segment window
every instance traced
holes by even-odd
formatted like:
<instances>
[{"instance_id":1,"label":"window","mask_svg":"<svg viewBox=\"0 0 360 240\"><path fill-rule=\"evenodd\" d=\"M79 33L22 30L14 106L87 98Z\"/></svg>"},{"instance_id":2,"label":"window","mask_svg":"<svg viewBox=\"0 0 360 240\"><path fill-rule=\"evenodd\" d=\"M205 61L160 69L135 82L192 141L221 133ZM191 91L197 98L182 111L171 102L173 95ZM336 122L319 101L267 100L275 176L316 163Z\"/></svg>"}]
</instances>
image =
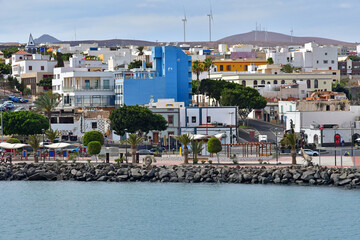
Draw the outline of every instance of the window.
<instances>
[{"instance_id":1,"label":"window","mask_svg":"<svg viewBox=\"0 0 360 240\"><path fill-rule=\"evenodd\" d=\"M289 110L291 113L292 109L292 105L289 106Z\"/></svg>"},{"instance_id":2,"label":"window","mask_svg":"<svg viewBox=\"0 0 360 240\"><path fill-rule=\"evenodd\" d=\"M307 81L307 88L311 88L311 82L309 78Z\"/></svg>"},{"instance_id":3,"label":"window","mask_svg":"<svg viewBox=\"0 0 360 240\"><path fill-rule=\"evenodd\" d=\"M267 84L271 84L269 80L267 83Z\"/></svg>"},{"instance_id":4,"label":"window","mask_svg":"<svg viewBox=\"0 0 360 240\"><path fill-rule=\"evenodd\" d=\"M242 82L243 87L244 86L246 86L246 81L244 79Z\"/></svg>"},{"instance_id":5,"label":"window","mask_svg":"<svg viewBox=\"0 0 360 240\"><path fill-rule=\"evenodd\" d=\"M336 75L336 72L331 73L334 75Z\"/></svg>"},{"instance_id":6,"label":"window","mask_svg":"<svg viewBox=\"0 0 360 240\"><path fill-rule=\"evenodd\" d=\"M282 79L281 84L285 84L285 80L283 80Z\"/></svg>"},{"instance_id":7,"label":"window","mask_svg":"<svg viewBox=\"0 0 360 240\"><path fill-rule=\"evenodd\" d=\"M330 111L330 106L328 104L326 107L326 111Z\"/></svg>"},{"instance_id":8,"label":"window","mask_svg":"<svg viewBox=\"0 0 360 240\"><path fill-rule=\"evenodd\" d=\"M90 80L85 80L85 89L90 89Z\"/></svg>"},{"instance_id":9,"label":"window","mask_svg":"<svg viewBox=\"0 0 360 240\"><path fill-rule=\"evenodd\" d=\"M336 62L333 60L331 60L331 63L334 64Z\"/></svg>"},{"instance_id":10,"label":"window","mask_svg":"<svg viewBox=\"0 0 360 240\"><path fill-rule=\"evenodd\" d=\"M314 81L314 88L318 88L318 80L316 78Z\"/></svg>"},{"instance_id":11,"label":"window","mask_svg":"<svg viewBox=\"0 0 360 240\"><path fill-rule=\"evenodd\" d=\"M318 65L319 61L319 60L317 60L316 62Z\"/></svg>"},{"instance_id":12,"label":"window","mask_svg":"<svg viewBox=\"0 0 360 240\"><path fill-rule=\"evenodd\" d=\"M223 71L223 65L220 65L220 71Z\"/></svg>"},{"instance_id":13,"label":"window","mask_svg":"<svg viewBox=\"0 0 360 240\"><path fill-rule=\"evenodd\" d=\"M227 65L227 71L231 71L231 65Z\"/></svg>"},{"instance_id":14,"label":"window","mask_svg":"<svg viewBox=\"0 0 360 240\"><path fill-rule=\"evenodd\" d=\"M92 128L95 129L97 128L97 122L92 122Z\"/></svg>"},{"instance_id":15,"label":"window","mask_svg":"<svg viewBox=\"0 0 360 240\"><path fill-rule=\"evenodd\" d=\"M74 123L74 118L72 117L59 117L59 123L69 123L67 124L71 123Z\"/></svg>"},{"instance_id":16,"label":"window","mask_svg":"<svg viewBox=\"0 0 360 240\"><path fill-rule=\"evenodd\" d=\"M106 89L110 89L110 80L104 80L103 83L103 88Z\"/></svg>"},{"instance_id":17,"label":"window","mask_svg":"<svg viewBox=\"0 0 360 240\"><path fill-rule=\"evenodd\" d=\"M207 116L207 123L211 123L211 116Z\"/></svg>"},{"instance_id":18,"label":"window","mask_svg":"<svg viewBox=\"0 0 360 240\"><path fill-rule=\"evenodd\" d=\"M254 80L253 83L254 86L257 86L257 80Z\"/></svg>"},{"instance_id":19,"label":"window","mask_svg":"<svg viewBox=\"0 0 360 240\"><path fill-rule=\"evenodd\" d=\"M296 83L296 80L295 79L291 82Z\"/></svg>"},{"instance_id":20,"label":"window","mask_svg":"<svg viewBox=\"0 0 360 240\"><path fill-rule=\"evenodd\" d=\"M189 123L189 117L186 117L186 123Z\"/></svg>"},{"instance_id":21,"label":"window","mask_svg":"<svg viewBox=\"0 0 360 240\"><path fill-rule=\"evenodd\" d=\"M277 84L278 83L277 80L274 80L274 84Z\"/></svg>"},{"instance_id":22,"label":"window","mask_svg":"<svg viewBox=\"0 0 360 240\"><path fill-rule=\"evenodd\" d=\"M20 61L22 58L23 57L19 57Z\"/></svg>"},{"instance_id":23,"label":"window","mask_svg":"<svg viewBox=\"0 0 360 240\"><path fill-rule=\"evenodd\" d=\"M263 80L262 79L261 84L265 84L265 80Z\"/></svg>"},{"instance_id":24,"label":"window","mask_svg":"<svg viewBox=\"0 0 360 240\"><path fill-rule=\"evenodd\" d=\"M32 70L32 66L29 66L29 70Z\"/></svg>"},{"instance_id":25,"label":"window","mask_svg":"<svg viewBox=\"0 0 360 240\"><path fill-rule=\"evenodd\" d=\"M172 115L168 115L168 123L169 125L173 125L174 123L174 116Z\"/></svg>"},{"instance_id":26,"label":"window","mask_svg":"<svg viewBox=\"0 0 360 240\"><path fill-rule=\"evenodd\" d=\"M57 122L57 117L51 117L51 121L52 125L53 123L56 124Z\"/></svg>"},{"instance_id":27,"label":"window","mask_svg":"<svg viewBox=\"0 0 360 240\"><path fill-rule=\"evenodd\" d=\"M325 55L327 55L327 52L325 52Z\"/></svg>"},{"instance_id":28,"label":"window","mask_svg":"<svg viewBox=\"0 0 360 240\"><path fill-rule=\"evenodd\" d=\"M196 117L194 115L192 118L192 123L196 123Z\"/></svg>"},{"instance_id":29,"label":"window","mask_svg":"<svg viewBox=\"0 0 360 240\"><path fill-rule=\"evenodd\" d=\"M328 64L328 60L323 60L324 65L325 64Z\"/></svg>"},{"instance_id":30,"label":"window","mask_svg":"<svg viewBox=\"0 0 360 240\"><path fill-rule=\"evenodd\" d=\"M44 70L44 66L41 66L41 70L43 71Z\"/></svg>"},{"instance_id":31,"label":"window","mask_svg":"<svg viewBox=\"0 0 360 240\"><path fill-rule=\"evenodd\" d=\"M95 79L97 80L94 80L94 88L97 89L98 89L99 85L99 80Z\"/></svg>"},{"instance_id":32,"label":"window","mask_svg":"<svg viewBox=\"0 0 360 240\"><path fill-rule=\"evenodd\" d=\"M322 82L325 84L323 85L326 85L326 81Z\"/></svg>"}]
</instances>

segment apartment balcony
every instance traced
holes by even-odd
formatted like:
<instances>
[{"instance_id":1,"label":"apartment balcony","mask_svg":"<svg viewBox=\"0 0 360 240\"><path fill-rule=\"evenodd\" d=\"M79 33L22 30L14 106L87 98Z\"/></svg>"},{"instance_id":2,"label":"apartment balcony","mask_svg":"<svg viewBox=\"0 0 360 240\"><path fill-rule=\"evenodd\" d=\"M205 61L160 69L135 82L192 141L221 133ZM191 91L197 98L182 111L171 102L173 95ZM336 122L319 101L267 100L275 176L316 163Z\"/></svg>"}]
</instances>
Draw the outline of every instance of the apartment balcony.
<instances>
[{"instance_id":1,"label":"apartment balcony","mask_svg":"<svg viewBox=\"0 0 360 240\"><path fill-rule=\"evenodd\" d=\"M113 92L114 91L114 87L91 87L77 88L71 87L70 87L63 88L63 91L66 92L87 92L92 91L96 92L105 91Z\"/></svg>"}]
</instances>

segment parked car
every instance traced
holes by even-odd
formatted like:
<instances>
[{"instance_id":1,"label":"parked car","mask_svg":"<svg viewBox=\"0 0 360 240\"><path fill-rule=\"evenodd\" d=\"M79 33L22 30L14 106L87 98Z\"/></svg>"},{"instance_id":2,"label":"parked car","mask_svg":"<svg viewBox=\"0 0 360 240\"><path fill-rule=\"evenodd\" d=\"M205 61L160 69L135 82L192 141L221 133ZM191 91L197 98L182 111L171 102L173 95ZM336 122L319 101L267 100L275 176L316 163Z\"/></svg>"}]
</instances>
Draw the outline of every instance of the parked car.
<instances>
[{"instance_id":1,"label":"parked car","mask_svg":"<svg viewBox=\"0 0 360 240\"><path fill-rule=\"evenodd\" d=\"M7 97L10 99L14 98L16 96L12 94L11 94Z\"/></svg>"},{"instance_id":2,"label":"parked car","mask_svg":"<svg viewBox=\"0 0 360 240\"><path fill-rule=\"evenodd\" d=\"M18 102L21 103L27 103L28 101L28 100L23 98L19 98Z\"/></svg>"},{"instance_id":3,"label":"parked car","mask_svg":"<svg viewBox=\"0 0 360 240\"><path fill-rule=\"evenodd\" d=\"M149 150L145 149L141 149L138 151L139 155L153 155L154 153Z\"/></svg>"},{"instance_id":4,"label":"parked car","mask_svg":"<svg viewBox=\"0 0 360 240\"><path fill-rule=\"evenodd\" d=\"M6 102L8 103L4 103L3 106L7 108L6 109L10 110L14 108L15 107L13 103L14 102Z\"/></svg>"},{"instance_id":5,"label":"parked car","mask_svg":"<svg viewBox=\"0 0 360 240\"><path fill-rule=\"evenodd\" d=\"M162 153L164 151L166 151L165 147L156 147L158 148L153 148L149 151L154 152L158 151Z\"/></svg>"},{"instance_id":6,"label":"parked car","mask_svg":"<svg viewBox=\"0 0 360 240\"><path fill-rule=\"evenodd\" d=\"M304 149L304 152L310 156L319 156L319 152L317 151L316 151L309 149ZM302 153L300 149L298 153L300 156Z\"/></svg>"},{"instance_id":7,"label":"parked car","mask_svg":"<svg viewBox=\"0 0 360 240\"><path fill-rule=\"evenodd\" d=\"M5 106L4 105L0 105L0 111L3 112L7 110Z\"/></svg>"},{"instance_id":8,"label":"parked car","mask_svg":"<svg viewBox=\"0 0 360 240\"><path fill-rule=\"evenodd\" d=\"M15 109L14 112L23 111L25 110L24 107L19 107Z\"/></svg>"}]
</instances>

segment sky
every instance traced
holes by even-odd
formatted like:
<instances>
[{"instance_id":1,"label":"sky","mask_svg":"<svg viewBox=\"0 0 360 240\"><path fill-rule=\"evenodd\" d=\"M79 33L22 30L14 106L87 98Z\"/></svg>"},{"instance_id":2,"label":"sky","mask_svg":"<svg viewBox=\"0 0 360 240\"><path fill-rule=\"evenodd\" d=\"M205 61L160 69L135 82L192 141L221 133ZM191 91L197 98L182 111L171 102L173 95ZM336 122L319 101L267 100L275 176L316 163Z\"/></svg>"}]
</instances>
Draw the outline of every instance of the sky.
<instances>
[{"instance_id":1,"label":"sky","mask_svg":"<svg viewBox=\"0 0 360 240\"><path fill-rule=\"evenodd\" d=\"M135 0L131 1L121 0L63 0L59 1L51 0L0 0L0 42L28 42L29 32L36 38L46 33L64 41L79 40L129 39L167 42L183 41L183 27L184 9L187 17L186 34L186 41L209 41L209 21L208 16L211 2L213 15L212 30L212 40L217 40L227 36L251 31L255 29L256 22L268 31L290 34L290 29L294 31L294 36L303 36L322 37L351 42L360 42L360 31L358 31L358 13L360 9L359 0L219 0Z\"/></svg>"}]
</instances>

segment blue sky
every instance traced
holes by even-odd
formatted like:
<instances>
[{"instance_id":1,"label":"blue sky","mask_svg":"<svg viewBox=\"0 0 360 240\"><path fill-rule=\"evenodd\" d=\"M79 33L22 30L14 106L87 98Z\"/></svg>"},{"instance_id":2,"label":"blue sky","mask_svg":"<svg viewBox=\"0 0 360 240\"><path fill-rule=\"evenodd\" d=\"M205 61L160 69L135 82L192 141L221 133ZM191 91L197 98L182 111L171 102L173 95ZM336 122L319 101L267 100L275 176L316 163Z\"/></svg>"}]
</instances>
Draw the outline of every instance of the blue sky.
<instances>
[{"instance_id":1,"label":"blue sky","mask_svg":"<svg viewBox=\"0 0 360 240\"><path fill-rule=\"evenodd\" d=\"M184 14L183 6L187 15L187 41L203 41L208 40L208 20L207 15L210 8L209 0L137 0L133 1L117 0L63 0L59 1L51 0L0 0L1 11L0 18L0 42L7 42L12 41L27 42L28 34L31 32L35 38L47 33L61 40L74 40L76 35L77 40L83 40L92 39L96 40L118 38L157 41L183 41L183 24L181 20ZM352 42L360 42L360 31L358 31L358 13L360 9L359 0L254 0L211 0L214 18L212 39L216 40L230 35L247 32L255 29L256 22L269 31L290 34L290 29L294 28L294 36L312 36L323 37Z\"/></svg>"}]
</instances>

